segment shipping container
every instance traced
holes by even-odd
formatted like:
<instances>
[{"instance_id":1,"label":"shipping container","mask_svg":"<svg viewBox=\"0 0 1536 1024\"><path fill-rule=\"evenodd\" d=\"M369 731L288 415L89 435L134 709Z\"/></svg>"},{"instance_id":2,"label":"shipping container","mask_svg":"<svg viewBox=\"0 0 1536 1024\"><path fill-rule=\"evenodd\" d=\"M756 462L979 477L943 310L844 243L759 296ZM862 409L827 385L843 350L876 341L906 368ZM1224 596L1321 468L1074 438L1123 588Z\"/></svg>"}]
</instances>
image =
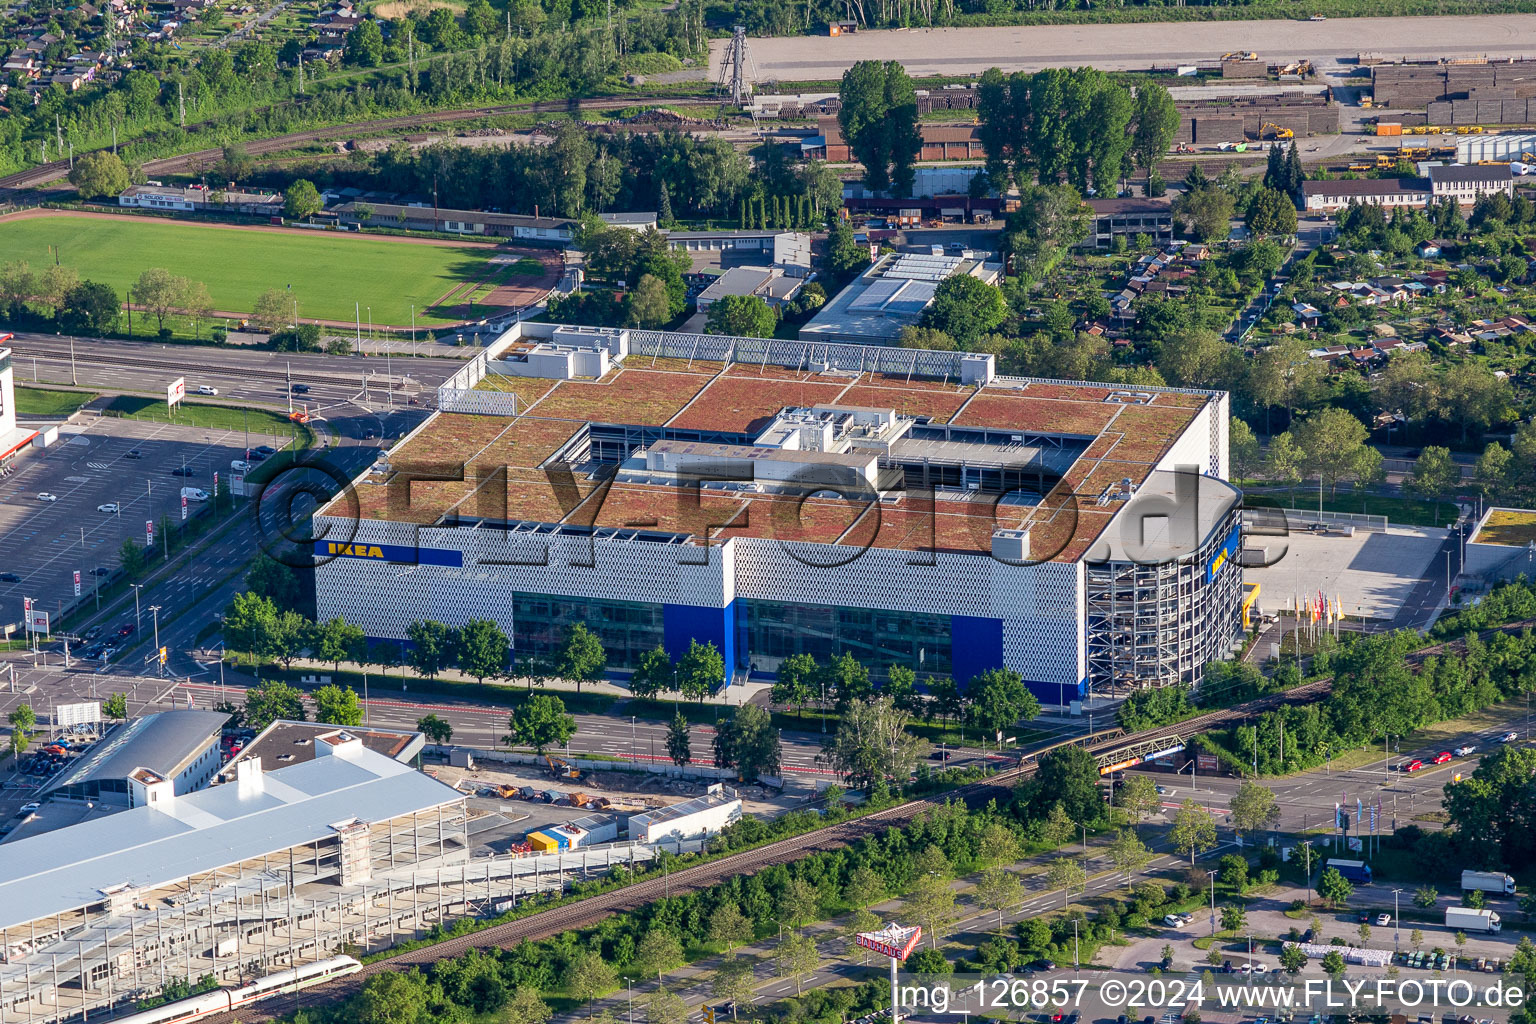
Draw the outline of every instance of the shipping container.
<instances>
[{"instance_id":1,"label":"shipping container","mask_svg":"<svg viewBox=\"0 0 1536 1024\"><path fill-rule=\"evenodd\" d=\"M1402 124L1399 122L1382 122L1377 124L1376 129L1376 135L1380 137L1389 136L1402 136Z\"/></svg>"}]
</instances>

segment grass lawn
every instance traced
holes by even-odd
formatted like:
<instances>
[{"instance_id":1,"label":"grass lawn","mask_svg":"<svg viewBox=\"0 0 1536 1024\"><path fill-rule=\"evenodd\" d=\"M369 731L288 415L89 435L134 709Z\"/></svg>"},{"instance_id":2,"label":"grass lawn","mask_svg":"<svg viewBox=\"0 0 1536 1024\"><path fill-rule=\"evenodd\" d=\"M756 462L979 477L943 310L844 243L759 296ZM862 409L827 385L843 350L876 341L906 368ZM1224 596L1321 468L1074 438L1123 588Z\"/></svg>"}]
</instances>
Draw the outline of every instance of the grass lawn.
<instances>
[{"instance_id":1,"label":"grass lawn","mask_svg":"<svg viewBox=\"0 0 1536 1024\"><path fill-rule=\"evenodd\" d=\"M0 240L11 259L26 260L36 267L53 261L49 246L57 246L61 262L75 268L83 278L108 283L122 296L144 270L156 266L207 285L216 309L234 312L250 311L258 295L269 288L292 289L300 317L352 321L355 303L370 308L373 324L410 324L413 302L420 325L451 322L432 311L432 305L452 288L486 277L492 248L424 245L378 237L315 231L312 235L273 232L146 219L125 220L61 215L0 220ZM135 317L136 330L149 330L153 321Z\"/></svg>"},{"instance_id":2,"label":"grass lawn","mask_svg":"<svg viewBox=\"0 0 1536 1024\"><path fill-rule=\"evenodd\" d=\"M1456 503L1427 501L1415 499L1354 493L1352 489L1340 488L1336 496L1330 497L1325 489L1322 507L1324 511L1386 516L1391 524L1432 527L1445 527L1455 516ZM1287 490L1246 491L1244 497L1245 504L1251 507L1296 508L1303 510L1315 510L1319 507L1316 486Z\"/></svg>"},{"instance_id":3,"label":"grass lawn","mask_svg":"<svg viewBox=\"0 0 1536 1024\"><path fill-rule=\"evenodd\" d=\"M93 393L84 392L62 391L18 386L15 390L16 412L20 417L66 417L96 397Z\"/></svg>"},{"instance_id":4,"label":"grass lawn","mask_svg":"<svg viewBox=\"0 0 1536 1024\"><path fill-rule=\"evenodd\" d=\"M164 401L135 396L119 396L107 407L107 414L129 419L148 421L173 422L184 425L233 430L253 429L263 434L310 435L309 429L294 424L280 413L257 409L187 402L180 404L172 420Z\"/></svg>"}]
</instances>

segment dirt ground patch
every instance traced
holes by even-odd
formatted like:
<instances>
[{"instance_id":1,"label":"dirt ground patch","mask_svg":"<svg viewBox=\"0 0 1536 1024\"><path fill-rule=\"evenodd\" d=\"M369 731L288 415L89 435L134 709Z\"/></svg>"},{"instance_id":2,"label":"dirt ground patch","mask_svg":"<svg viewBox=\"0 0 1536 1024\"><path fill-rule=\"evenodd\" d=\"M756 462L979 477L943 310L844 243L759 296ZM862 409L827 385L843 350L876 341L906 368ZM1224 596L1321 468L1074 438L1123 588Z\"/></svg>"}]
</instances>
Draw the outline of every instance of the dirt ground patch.
<instances>
[{"instance_id":1,"label":"dirt ground patch","mask_svg":"<svg viewBox=\"0 0 1536 1024\"><path fill-rule=\"evenodd\" d=\"M498 266L487 280L456 288L442 298L433 311L436 316L465 320L475 319L500 310L511 310L532 304L544 298L559 281L564 271L563 257L559 253L545 250L506 250L507 262ZM538 261L542 269L538 274L528 274L526 260Z\"/></svg>"},{"instance_id":2,"label":"dirt ground patch","mask_svg":"<svg viewBox=\"0 0 1536 1024\"><path fill-rule=\"evenodd\" d=\"M462 13L466 8L466 4L457 0L387 0L372 6L371 13L379 19L398 20L414 11L424 13L436 7L448 8L456 13Z\"/></svg>"}]
</instances>

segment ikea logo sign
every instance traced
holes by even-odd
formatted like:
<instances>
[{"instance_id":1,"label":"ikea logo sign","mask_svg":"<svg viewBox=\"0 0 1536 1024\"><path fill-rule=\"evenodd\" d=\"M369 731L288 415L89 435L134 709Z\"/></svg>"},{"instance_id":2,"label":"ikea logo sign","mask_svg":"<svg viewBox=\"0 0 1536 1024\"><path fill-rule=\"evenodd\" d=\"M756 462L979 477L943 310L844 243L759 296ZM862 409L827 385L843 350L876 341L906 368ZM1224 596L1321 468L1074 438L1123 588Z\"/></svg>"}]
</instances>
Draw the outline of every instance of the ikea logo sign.
<instances>
[{"instance_id":1,"label":"ikea logo sign","mask_svg":"<svg viewBox=\"0 0 1536 1024\"><path fill-rule=\"evenodd\" d=\"M401 565L426 565L450 567L463 567L463 552L455 550L424 548L412 545L399 545L319 540L314 545L314 555L324 563L339 558L359 559Z\"/></svg>"},{"instance_id":2,"label":"ikea logo sign","mask_svg":"<svg viewBox=\"0 0 1536 1024\"><path fill-rule=\"evenodd\" d=\"M332 542L327 542L327 554L346 557L367 558L381 560L385 558L382 547L378 545L347 544Z\"/></svg>"}]
</instances>

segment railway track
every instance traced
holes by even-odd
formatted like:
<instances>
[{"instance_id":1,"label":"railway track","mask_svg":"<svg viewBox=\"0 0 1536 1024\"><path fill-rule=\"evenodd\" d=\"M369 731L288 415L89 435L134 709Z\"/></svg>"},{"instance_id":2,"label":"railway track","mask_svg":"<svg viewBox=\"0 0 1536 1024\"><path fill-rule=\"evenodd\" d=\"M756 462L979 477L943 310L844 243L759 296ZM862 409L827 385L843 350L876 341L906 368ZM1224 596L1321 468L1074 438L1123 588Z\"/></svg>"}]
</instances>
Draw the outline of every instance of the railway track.
<instances>
[{"instance_id":1,"label":"railway track","mask_svg":"<svg viewBox=\"0 0 1536 1024\"><path fill-rule=\"evenodd\" d=\"M296 1009L341 999L358 990L372 975L421 967L478 948L509 946L592 925L615 913L629 911L668 895L696 892L731 877L797 859L811 853L845 847L856 840L908 822L925 811L957 797L973 804L985 802L1034 775L1042 756L1068 745L1080 745L1099 755L1125 745L1190 734L1236 722L1290 703L1312 703L1329 695L1334 685L1331 677L1159 728L1129 735L1119 728L1101 730L1080 738L1059 741L1024 755L1018 765L988 778L861 817L682 870L662 879L651 879L565 906L536 913L525 918L367 963L359 973L298 993L294 1000L283 999L210 1018L218 1024L256 1024L287 1015ZM1450 641L1415 651L1406 659L1411 665L1465 646L1462 641ZM1498 632L1511 633L1536 627L1534 618L1481 632L1483 640Z\"/></svg>"},{"instance_id":2,"label":"railway track","mask_svg":"<svg viewBox=\"0 0 1536 1024\"><path fill-rule=\"evenodd\" d=\"M306 142L320 141L338 136L446 123L470 118L525 113L558 113L576 110L606 110L653 103L677 103L678 96L657 96L581 99L516 104L490 105L377 119L291 133L245 143L246 153L255 156L278 152ZM69 170L69 160L56 160L0 178L0 193L26 192L65 178ZM142 167L148 174L179 173L196 164L212 162L222 158L221 148L209 148L176 156L147 161Z\"/></svg>"}]
</instances>

